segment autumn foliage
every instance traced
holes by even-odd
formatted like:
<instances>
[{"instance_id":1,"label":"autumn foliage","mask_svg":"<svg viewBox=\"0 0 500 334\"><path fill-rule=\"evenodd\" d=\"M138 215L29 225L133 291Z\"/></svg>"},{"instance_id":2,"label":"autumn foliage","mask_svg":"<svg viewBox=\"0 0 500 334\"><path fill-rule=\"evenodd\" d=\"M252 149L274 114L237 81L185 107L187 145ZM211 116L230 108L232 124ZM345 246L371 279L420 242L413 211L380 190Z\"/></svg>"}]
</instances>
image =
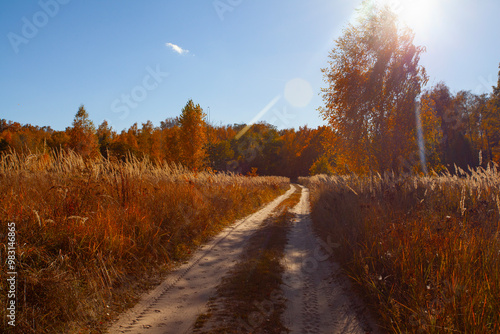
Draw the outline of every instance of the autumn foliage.
<instances>
[{"instance_id":1,"label":"autumn foliage","mask_svg":"<svg viewBox=\"0 0 500 334\"><path fill-rule=\"evenodd\" d=\"M140 126L136 124L118 133L105 120L95 129L83 105L79 108L72 126L63 131L56 131L48 127L26 125L4 120L0 120L0 154L14 152L21 154L61 152L74 152L86 159L98 158L124 162L132 159L147 160L159 165L163 163L180 164L191 170L210 170L232 172L245 175L256 169L259 175L280 175L295 178L301 175L309 175L310 168L318 158L326 153L325 142L332 136L332 131L325 126L314 129L305 126L298 129L290 129L278 130L275 126L265 123L256 123L241 137L235 137L246 125L242 124L215 126L206 123L202 107L189 100L179 117L166 119L157 126L148 121Z\"/></svg>"},{"instance_id":2,"label":"autumn foliage","mask_svg":"<svg viewBox=\"0 0 500 334\"><path fill-rule=\"evenodd\" d=\"M341 37L337 39L331 52L329 66L323 70L326 86L322 91L325 105L318 110L334 131L334 138L327 145L336 163L336 173L363 173L388 171L418 173L437 172L446 169L454 173L454 164L466 170L469 166L485 166L492 161L499 163L500 135L500 82L491 95L484 94L479 96L465 90L453 94L443 82L423 90L427 80L426 71L419 63L424 47L414 45L414 34L409 30L398 26L396 16L387 8L381 9L374 7L360 19L359 23L349 25Z\"/></svg>"}]
</instances>

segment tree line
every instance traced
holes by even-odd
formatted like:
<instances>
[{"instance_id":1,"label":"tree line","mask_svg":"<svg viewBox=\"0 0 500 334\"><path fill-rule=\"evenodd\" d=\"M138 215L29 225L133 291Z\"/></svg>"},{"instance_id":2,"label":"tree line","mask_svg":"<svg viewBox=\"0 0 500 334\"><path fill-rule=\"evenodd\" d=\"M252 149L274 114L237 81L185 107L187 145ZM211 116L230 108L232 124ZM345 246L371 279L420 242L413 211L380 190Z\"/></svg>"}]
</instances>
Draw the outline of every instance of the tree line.
<instances>
[{"instance_id":1,"label":"tree line","mask_svg":"<svg viewBox=\"0 0 500 334\"><path fill-rule=\"evenodd\" d=\"M218 171L227 171L244 174L275 175L282 175L295 178L301 175L309 175L316 161L325 151L324 142L332 132L328 127L324 126L313 129L303 126L299 130L291 129L278 130L274 125L266 123L257 123L237 139L237 135L247 124L240 124L215 126L206 122L206 116L199 105L190 100L182 110L180 116L166 119L156 126L150 121L140 124L133 124L130 128L117 132L105 121L96 127L82 104L78 110L71 125L63 131L56 131L48 127L41 127L30 125L24 125L4 119L0 120L0 152L36 153L35 152L47 153L51 150L71 150L89 159L112 159L124 161L131 158L148 159L154 163L164 162L180 164L191 169L199 170L209 168Z\"/></svg>"},{"instance_id":2,"label":"tree line","mask_svg":"<svg viewBox=\"0 0 500 334\"><path fill-rule=\"evenodd\" d=\"M414 44L414 33L398 24L396 15L388 8L371 7L356 24L350 24L336 41L330 54L328 66L323 69L326 87L322 89L324 105L318 110L328 125L312 129L305 126L298 129L279 129L267 123L254 124L241 137L237 134L247 126L240 124L215 126L206 122L206 116L200 106L189 100L178 117L165 119L156 127L151 121L117 132L105 121L95 128L84 106L79 107L71 126L62 131L55 131L49 127L41 127L0 120L0 152L46 152L50 150L72 150L87 158L100 158L124 160L131 158L149 159L153 162L179 163L191 169L209 168L219 171L230 171L244 174L281 175L293 178L314 174L363 174L386 171L420 173L449 171L453 173L456 165L466 171L468 167L485 166L493 162L500 165L500 71L498 85L493 87L491 93L478 95L467 91L452 92L443 81L427 89L428 76L424 67L418 63L425 48Z\"/></svg>"}]
</instances>

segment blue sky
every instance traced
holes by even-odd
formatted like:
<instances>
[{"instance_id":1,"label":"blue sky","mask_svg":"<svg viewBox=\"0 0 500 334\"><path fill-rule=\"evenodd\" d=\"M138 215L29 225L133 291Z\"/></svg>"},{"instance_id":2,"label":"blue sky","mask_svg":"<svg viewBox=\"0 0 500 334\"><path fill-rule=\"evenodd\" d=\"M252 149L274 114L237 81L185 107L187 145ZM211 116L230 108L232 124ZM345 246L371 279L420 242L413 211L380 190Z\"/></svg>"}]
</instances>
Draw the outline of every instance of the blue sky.
<instances>
[{"instance_id":1,"label":"blue sky","mask_svg":"<svg viewBox=\"0 0 500 334\"><path fill-rule=\"evenodd\" d=\"M324 124L318 115L317 108L322 105L320 89L325 86L320 69L326 66L329 52L347 24L351 22L361 1L335 0L284 1L240 0L135 1L129 0L96 1L92 0L43 0L39 1L1 1L0 6L0 91L0 118L62 130L70 125L80 105L84 104L96 126L106 119L118 132L136 122L140 124L150 120L156 125L165 118L178 116L189 98L201 105L215 124L247 123L257 119L269 122L280 128L298 127L306 124L312 127ZM415 27L417 43L428 48L421 62L427 68L431 85L443 80L454 91L465 89L478 93L489 92L498 79L498 65L500 61L500 0L395 0L390 3Z\"/></svg>"}]
</instances>

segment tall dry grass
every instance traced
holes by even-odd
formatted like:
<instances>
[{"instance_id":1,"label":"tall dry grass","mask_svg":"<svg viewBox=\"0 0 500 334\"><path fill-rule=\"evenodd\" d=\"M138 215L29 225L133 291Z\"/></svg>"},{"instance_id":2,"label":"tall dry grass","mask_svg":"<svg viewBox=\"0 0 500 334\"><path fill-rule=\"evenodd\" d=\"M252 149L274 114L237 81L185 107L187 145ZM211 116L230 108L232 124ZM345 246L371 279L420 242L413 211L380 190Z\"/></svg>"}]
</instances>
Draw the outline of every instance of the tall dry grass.
<instances>
[{"instance_id":1,"label":"tall dry grass","mask_svg":"<svg viewBox=\"0 0 500 334\"><path fill-rule=\"evenodd\" d=\"M5 260L7 222L15 222L18 234L17 263L18 278L16 330L23 333L63 333L67 332L96 333L103 331L103 324L124 308L131 305L141 289L146 287L172 264L187 257L195 247L238 218L250 213L289 188L289 179L277 177L246 177L237 175L206 172L195 173L176 165L158 164L136 160L125 163L106 160L86 161L76 154L55 152L50 154L22 155L8 154L0 158L0 216L1 228L0 253L3 264ZM5 268L2 264L0 300L6 301ZM7 330L5 307L1 307L0 332Z\"/></svg>"},{"instance_id":2,"label":"tall dry grass","mask_svg":"<svg viewBox=\"0 0 500 334\"><path fill-rule=\"evenodd\" d=\"M313 219L316 226L324 235L329 234L342 246L338 249L337 258L379 316L384 332L399 333L500 333L500 176L495 167L465 172L460 169L455 177L450 174L432 177L401 177L393 175L362 177L353 176L339 177L318 176L299 180L311 189Z\"/></svg>"}]
</instances>

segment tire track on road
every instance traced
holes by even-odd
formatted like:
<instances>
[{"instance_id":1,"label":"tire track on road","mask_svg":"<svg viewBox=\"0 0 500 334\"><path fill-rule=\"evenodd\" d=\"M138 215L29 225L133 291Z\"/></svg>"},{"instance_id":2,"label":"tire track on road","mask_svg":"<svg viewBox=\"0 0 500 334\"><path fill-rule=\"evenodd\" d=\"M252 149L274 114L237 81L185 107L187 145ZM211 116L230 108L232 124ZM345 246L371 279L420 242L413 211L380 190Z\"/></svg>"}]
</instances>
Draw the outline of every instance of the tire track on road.
<instances>
[{"instance_id":1,"label":"tire track on road","mask_svg":"<svg viewBox=\"0 0 500 334\"><path fill-rule=\"evenodd\" d=\"M309 190L303 186L301 200L293 210L296 215L288 236L288 243L285 249L284 263L285 269L282 288L287 301L287 306L283 322L292 334L344 333L357 334L376 333L374 324L369 320L364 307L350 291L349 284L341 274L339 266L332 261L333 249L338 246L329 241L325 242L316 236L313 230L309 202Z\"/></svg>"},{"instance_id":2,"label":"tire track on road","mask_svg":"<svg viewBox=\"0 0 500 334\"><path fill-rule=\"evenodd\" d=\"M204 312L209 298L215 293L215 289L221 279L232 267L239 257L245 243L252 234L280 203L291 195L294 191L292 186L285 194L280 196L257 212L237 222L223 231L210 242L195 253L191 260L174 271L155 289L143 297L135 307L121 315L117 321L108 329L108 333L123 333L138 334L142 333L155 334L177 334L190 332L198 315Z\"/></svg>"}]
</instances>

